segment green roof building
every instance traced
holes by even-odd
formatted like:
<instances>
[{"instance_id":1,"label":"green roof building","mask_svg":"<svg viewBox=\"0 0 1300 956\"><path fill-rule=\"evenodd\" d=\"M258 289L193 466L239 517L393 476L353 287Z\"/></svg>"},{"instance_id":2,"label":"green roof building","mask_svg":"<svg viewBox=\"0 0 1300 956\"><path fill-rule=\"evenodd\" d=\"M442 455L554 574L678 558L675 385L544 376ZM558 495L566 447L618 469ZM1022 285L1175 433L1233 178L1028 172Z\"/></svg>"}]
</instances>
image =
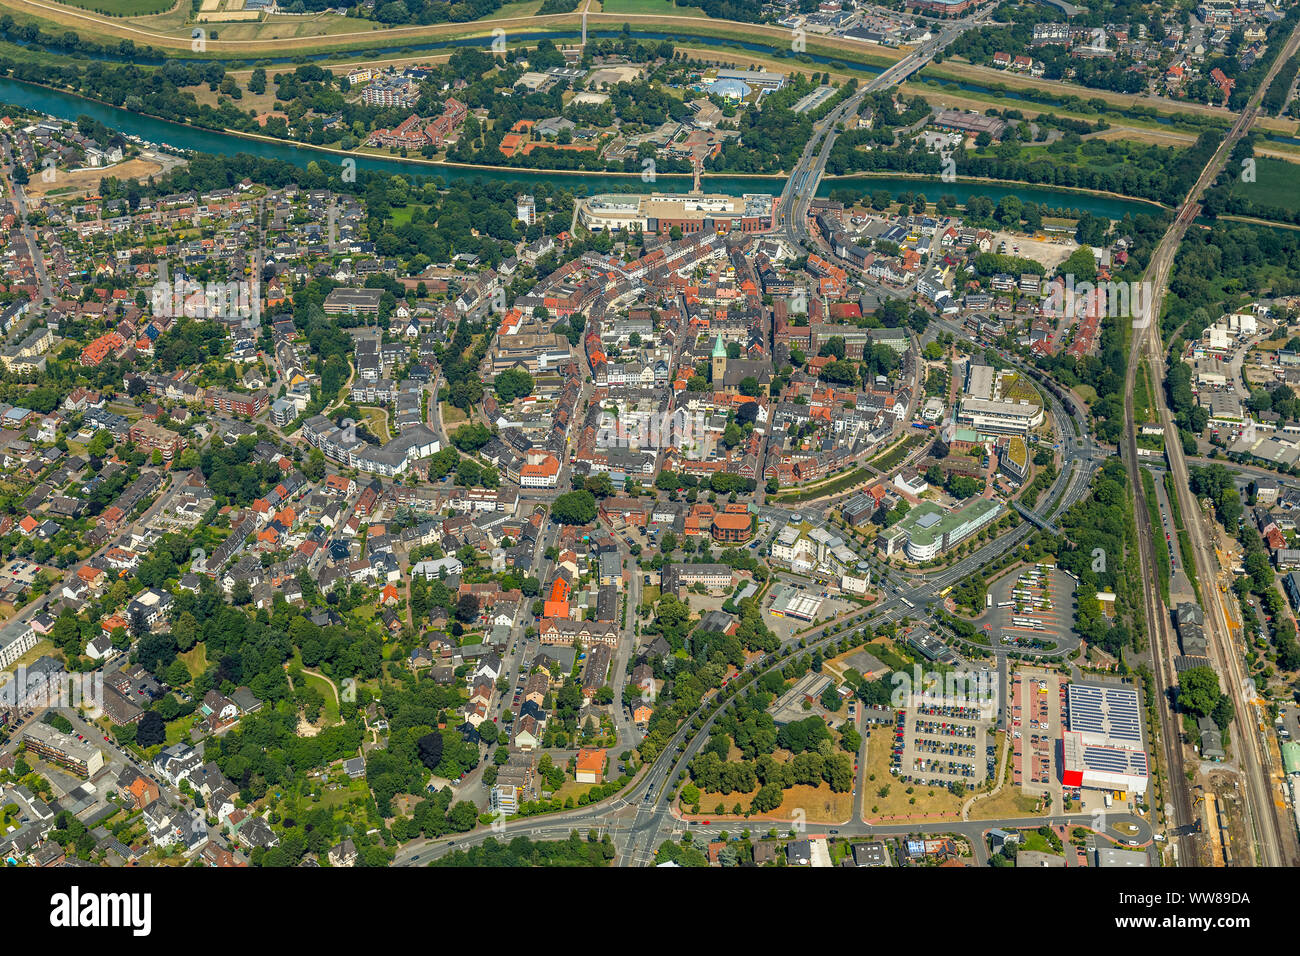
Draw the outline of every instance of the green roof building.
<instances>
[{"instance_id":1,"label":"green roof building","mask_svg":"<svg viewBox=\"0 0 1300 956\"><path fill-rule=\"evenodd\" d=\"M949 512L933 502L925 501L913 507L903 519L877 536L877 544L888 556L903 547L909 560L920 562L930 560L957 544L993 521L1001 512L1002 506L999 502L988 499L979 499L964 508Z\"/></svg>"}]
</instances>

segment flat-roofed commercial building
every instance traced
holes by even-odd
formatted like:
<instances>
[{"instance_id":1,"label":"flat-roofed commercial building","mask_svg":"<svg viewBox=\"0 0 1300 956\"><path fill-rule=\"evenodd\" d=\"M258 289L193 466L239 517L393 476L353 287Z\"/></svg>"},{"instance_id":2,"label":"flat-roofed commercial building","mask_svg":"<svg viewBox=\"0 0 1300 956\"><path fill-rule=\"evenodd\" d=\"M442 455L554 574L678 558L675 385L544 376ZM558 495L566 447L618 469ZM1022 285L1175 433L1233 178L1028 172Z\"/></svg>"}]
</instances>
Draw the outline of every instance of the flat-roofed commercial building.
<instances>
[{"instance_id":1,"label":"flat-roofed commercial building","mask_svg":"<svg viewBox=\"0 0 1300 956\"><path fill-rule=\"evenodd\" d=\"M793 618L810 622L815 620L824 602L817 592L799 590L791 585L778 585L770 610L774 615Z\"/></svg>"},{"instance_id":2,"label":"flat-roofed commercial building","mask_svg":"<svg viewBox=\"0 0 1300 956\"><path fill-rule=\"evenodd\" d=\"M966 398L961 401L957 419L959 424L968 425L979 432L999 434L1023 434L1043 424L1044 414L1042 406L1024 402L994 401Z\"/></svg>"},{"instance_id":3,"label":"flat-roofed commercial building","mask_svg":"<svg viewBox=\"0 0 1300 956\"><path fill-rule=\"evenodd\" d=\"M640 229L647 233L666 233L676 226L684 235L703 231L758 233L772 229L775 199L769 194L749 194L739 197L717 194L656 194L645 196L606 194L579 200L578 221L591 231Z\"/></svg>"},{"instance_id":4,"label":"flat-roofed commercial building","mask_svg":"<svg viewBox=\"0 0 1300 956\"><path fill-rule=\"evenodd\" d=\"M1137 692L1133 687L1071 683L1067 688L1068 728L1063 734L1063 766L1062 781L1066 786L1132 793L1139 796L1146 794L1149 777L1148 759L1143 744L1141 707Z\"/></svg>"},{"instance_id":5,"label":"flat-roofed commercial building","mask_svg":"<svg viewBox=\"0 0 1300 956\"><path fill-rule=\"evenodd\" d=\"M950 512L931 502L923 502L911 509L903 519L877 536L877 546L888 556L903 550L911 561L921 562L930 560L956 545L995 520L1002 510L1000 502L981 498L964 508Z\"/></svg>"},{"instance_id":6,"label":"flat-roofed commercial building","mask_svg":"<svg viewBox=\"0 0 1300 956\"><path fill-rule=\"evenodd\" d=\"M326 314L371 315L378 313L383 293L381 289L359 289L337 288L329 293L323 305L323 310Z\"/></svg>"},{"instance_id":7,"label":"flat-roofed commercial building","mask_svg":"<svg viewBox=\"0 0 1300 956\"><path fill-rule=\"evenodd\" d=\"M571 347L566 337L558 334L517 333L510 335L499 335L493 348L492 357L494 375L521 364L531 373L550 368L561 367L571 359Z\"/></svg>"}]
</instances>

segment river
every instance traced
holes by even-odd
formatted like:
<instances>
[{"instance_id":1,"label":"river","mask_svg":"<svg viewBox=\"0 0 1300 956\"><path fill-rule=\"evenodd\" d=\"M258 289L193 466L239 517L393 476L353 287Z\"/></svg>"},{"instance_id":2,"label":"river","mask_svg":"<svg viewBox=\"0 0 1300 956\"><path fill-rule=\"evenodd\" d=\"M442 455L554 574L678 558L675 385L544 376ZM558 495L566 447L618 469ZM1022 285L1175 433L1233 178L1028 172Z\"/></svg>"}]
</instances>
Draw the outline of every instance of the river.
<instances>
[{"instance_id":1,"label":"river","mask_svg":"<svg viewBox=\"0 0 1300 956\"><path fill-rule=\"evenodd\" d=\"M122 133L172 148L221 155L240 153L286 161L302 168L314 160L337 165L342 159L338 154L288 142L259 140L167 121L10 78L0 78L0 100L69 121L85 114ZM864 191L886 190L893 195L922 192L932 200L946 194L962 202L973 196L985 196L995 201L1010 195L1054 209L1072 209L1117 219L1129 213L1153 212L1157 207L1142 201L1072 192L1048 187L970 182L943 182L937 178L875 177L822 178L817 194L859 183ZM359 169L415 176L436 176L447 182L492 180L524 183L539 179L583 195L608 190L657 191L687 191L691 186L690 176L660 175L654 183L644 184L639 177L543 170L490 169L439 165L354 153ZM736 195L748 193L778 193L785 182L781 178L737 175L713 175L704 177L707 191Z\"/></svg>"}]
</instances>

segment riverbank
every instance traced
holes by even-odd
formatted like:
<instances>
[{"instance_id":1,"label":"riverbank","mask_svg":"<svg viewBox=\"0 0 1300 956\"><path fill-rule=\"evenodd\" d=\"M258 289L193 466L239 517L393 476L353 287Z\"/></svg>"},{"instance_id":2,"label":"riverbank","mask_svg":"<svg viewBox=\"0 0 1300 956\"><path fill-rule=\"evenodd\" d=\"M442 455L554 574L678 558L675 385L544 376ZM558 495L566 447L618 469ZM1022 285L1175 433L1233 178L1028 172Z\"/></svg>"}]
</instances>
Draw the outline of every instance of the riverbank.
<instances>
[{"instance_id":1,"label":"riverbank","mask_svg":"<svg viewBox=\"0 0 1300 956\"><path fill-rule=\"evenodd\" d=\"M177 150L222 155L240 153L287 162L305 169L312 161L354 159L358 169L401 175L439 177L445 182L471 182L487 180L524 183L544 176L546 182L581 195L604 191L677 191L691 188L690 175L660 175L654 184L644 184L639 173L590 173L442 163L421 158L383 157L288 142L265 135L216 131L124 110L79 94L0 77L0 100L72 122L84 114L128 135ZM922 191L938 195L951 195L960 204L979 194L996 202L1009 195L1053 209L1071 209L1117 219L1161 208L1158 203L1140 198L1104 195L1074 188L969 179L948 183L939 179L879 172L823 179L817 193L825 196L833 189L856 185L898 193ZM777 192L784 177L711 173L706 179L708 191L736 195L754 192Z\"/></svg>"}]
</instances>

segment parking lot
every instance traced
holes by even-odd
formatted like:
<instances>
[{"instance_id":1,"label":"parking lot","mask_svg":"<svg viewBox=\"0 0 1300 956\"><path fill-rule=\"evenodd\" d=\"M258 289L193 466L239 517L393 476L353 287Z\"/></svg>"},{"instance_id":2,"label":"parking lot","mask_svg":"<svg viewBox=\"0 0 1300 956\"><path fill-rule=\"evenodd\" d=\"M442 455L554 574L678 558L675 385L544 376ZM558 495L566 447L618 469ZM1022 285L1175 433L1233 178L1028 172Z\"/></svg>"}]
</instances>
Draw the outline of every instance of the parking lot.
<instances>
[{"instance_id":1,"label":"parking lot","mask_svg":"<svg viewBox=\"0 0 1300 956\"><path fill-rule=\"evenodd\" d=\"M987 589L993 605L974 623L985 633L992 645L1023 650L1068 651L1078 645L1078 639L1070 625L1074 615L1075 582L1068 574L1053 567L1038 565L1022 569L991 583Z\"/></svg>"},{"instance_id":2,"label":"parking lot","mask_svg":"<svg viewBox=\"0 0 1300 956\"><path fill-rule=\"evenodd\" d=\"M1040 796L1051 793L1054 806L1060 807L1062 796L1078 801L1080 794L1075 789L1063 795L1060 774L1062 723L1065 695L1065 681L1057 674L1031 667L1018 670L1010 682L1010 727L1012 739L1013 782L1020 786L1027 795Z\"/></svg>"},{"instance_id":3,"label":"parking lot","mask_svg":"<svg viewBox=\"0 0 1300 956\"><path fill-rule=\"evenodd\" d=\"M896 712L890 770L905 783L947 786L960 782L968 788L977 786L994 773L996 746L988 732L992 717L987 707L962 706L917 700L912 706Z\"/></svg>"}]
</instances>

